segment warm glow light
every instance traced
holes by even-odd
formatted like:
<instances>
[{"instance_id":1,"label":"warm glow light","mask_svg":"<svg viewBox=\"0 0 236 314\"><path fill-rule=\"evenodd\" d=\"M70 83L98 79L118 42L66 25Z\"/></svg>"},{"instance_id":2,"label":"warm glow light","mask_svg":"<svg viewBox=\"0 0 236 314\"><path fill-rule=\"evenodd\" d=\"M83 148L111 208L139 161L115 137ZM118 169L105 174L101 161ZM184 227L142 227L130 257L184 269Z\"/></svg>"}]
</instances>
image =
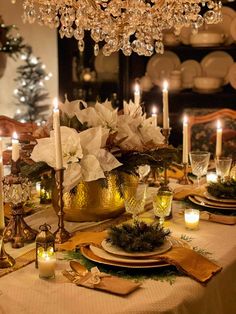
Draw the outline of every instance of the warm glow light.
<instances>
[{"instance_id":1,"label":"warm glow light","mask_svg":"<svg viewBox=\"0 0 236 314\"><path fill-rule=\"evenodd\" d=\"M58 99L55 97L53 100L53 108L54 112L58 111Z\"/></svg>"},{"instance_id":2,"label":"warm glow light","mask_svg":"<svg viewBox=\"0 0 236 314\"><path fill-rule=\"evenodd\" d=\"M165 81L163 83L163 91L167 91L168 89L168 83L169 82Z\"/></svg>"},{"instance_id":3,"label":"warm glow light","mask_svg":"<svg viewBox=\"0 0 236 314\"><path fill-rule=\"evenodd\" d=\"M185 114L184 116L183 119L183 124L186 124L184 125L188 124L188 118Z\"/></svg>"},{"instance_id":4,"label":"warm glow light","mask_svg":"<svg viewBox=\"0 0 236 314\"><path fill-rule=\"evenodd\" d=\"M18 134L15 132L13 132L12 139L14 140L18 140Z\"/></svg>"},{"instance_id":5,"label":"warm glow light","mask_svg":"<svg viewBox=\"0 0 236 314\"><path fill-rule=\"evenodd\" d=\"M217 120L217 129L222 129L221 121L219 120Z\"/></svg>"},{"instance_id":6,"label":"warm glow light","mask_svg":"<svg viewBox=\"0 0 236 314\"><path fill-rule=\"evenodd\" d=\"M136 94L140 94L140 88L138 83L137 82L134 86L134 93Z\"/></svg>"},{"instance_id":7,"label":"warm glow light","mask_svg":"<svg viewBox=\"0 0 236 314\"><path fill-rule=\"evenodd\" d=\"M158 110L159 109L155 106L153 106L152 109L152 114L155 115L157 114Z\"/></svg>"}]
</instances>

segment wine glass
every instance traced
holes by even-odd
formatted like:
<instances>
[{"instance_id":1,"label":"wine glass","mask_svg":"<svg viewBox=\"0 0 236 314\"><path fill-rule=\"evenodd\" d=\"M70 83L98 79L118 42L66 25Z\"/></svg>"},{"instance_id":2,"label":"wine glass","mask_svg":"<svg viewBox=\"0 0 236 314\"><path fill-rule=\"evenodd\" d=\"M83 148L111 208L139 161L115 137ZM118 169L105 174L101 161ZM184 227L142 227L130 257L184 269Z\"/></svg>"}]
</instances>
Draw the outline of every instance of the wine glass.
<instances>
[{"instance_id":1,"label":"wine glass","mask_svg":"<svg viewBox=\"0 0 236 314\"><path fill-rule=\"evenodd\" d=\"M192 171L193 174L197 176L197 181L199 187L200 185L200 179L202 176L207 174L207 170L210 158L210 153L205 151L193 151L189 153L190 160Z\"/></svg>"},{"instance_id":2,"label":"wine glass","mask_svg":"<svg viewBox=\"0 0 236 314\"><path fill-rule=\"evenodd\" d=\"M172 201L173 197L173 193L170 191L161 191L159 190L157 194L153 197L153 207L155 216L159 217L159 223L162 227L165 220L165 216L166 217L170 214Z\"/></svg>"},{"instance_id":3,"label":"wine glass","mask_svg":"<svg viewBox=\"0 0 236 314\"><path fill-rule=\"evenodd\" d=\"M232 162L232 158L230 157L216 157L215 160L216 171L218 178L220 178L223 182L225 179L225 177L229 176L231 166Z\"/></svg>"},{"instance_id":4,"label":"wine glass","mask_svg":"<svg viewBox=\"0 0 236 314\"><path fill-rule=\"evenodd\" d=\"M138 214L139 214L144 211L144 207L146 202L147 188L147 184L143 183L143 184L134 185L122 184L122 191L124 200L125 208L127 212L132 214L132 218L135 222L138 218Z\"/></svg>"}]
</instances>

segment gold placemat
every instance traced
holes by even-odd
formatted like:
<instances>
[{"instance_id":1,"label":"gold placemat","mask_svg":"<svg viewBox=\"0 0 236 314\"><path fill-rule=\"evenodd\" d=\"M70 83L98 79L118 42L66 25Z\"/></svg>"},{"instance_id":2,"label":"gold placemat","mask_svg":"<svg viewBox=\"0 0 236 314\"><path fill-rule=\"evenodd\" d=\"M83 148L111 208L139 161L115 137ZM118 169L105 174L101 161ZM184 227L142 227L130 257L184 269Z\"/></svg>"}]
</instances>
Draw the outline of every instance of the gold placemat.
<instances>
[{"instance_id":1,"label":"gold placemat","mask_svg":"<svg viewBox=\"0 0 236 314\"><path fill-rule=\"evenodd\" d=\"M35 260L35 249L32 250L16 258L16 262L14 266L9 268L0 269L0 277L4 277L3 276L15 271L31 263Z\"/></svg>"}]
</instances>

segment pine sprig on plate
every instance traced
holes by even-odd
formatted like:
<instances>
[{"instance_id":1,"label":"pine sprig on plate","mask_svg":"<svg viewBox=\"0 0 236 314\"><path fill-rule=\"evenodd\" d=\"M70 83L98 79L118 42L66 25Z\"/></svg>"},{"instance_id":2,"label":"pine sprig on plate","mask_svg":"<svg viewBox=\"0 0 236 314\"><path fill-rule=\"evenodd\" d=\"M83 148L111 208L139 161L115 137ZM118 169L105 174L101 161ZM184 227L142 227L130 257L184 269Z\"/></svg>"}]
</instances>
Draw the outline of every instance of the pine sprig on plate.
<instances>
[{"instance_id":1,"label":"pine sprig on plate","mask_svg":"<svg viewBox=\"0 0 236 314\"><path fill-rule=\"evenodd\" d=\"M224 182L210 183L207 187L207 191L212 195L219 198L227 198L236 199L236 180L232 179L231 179Z\"/></svg>"},{"instance_id":2,"label":"pine sprig on plate","mask_svg":"<svg viewBox=\"0 0 236 314\"><path fill-rule=\"evenodd\" d=\"M133 224L126 223L120 226L115 226L110 228L108 232L108 240L114 245L120 247L124 250L128 252L147 252L152 251L156 248L163 244L165 238L171 231L164 229L160 225L156 223L152 224L146 224L145 222L135 221L135 223Z\"/></svg>"}]
</instances>

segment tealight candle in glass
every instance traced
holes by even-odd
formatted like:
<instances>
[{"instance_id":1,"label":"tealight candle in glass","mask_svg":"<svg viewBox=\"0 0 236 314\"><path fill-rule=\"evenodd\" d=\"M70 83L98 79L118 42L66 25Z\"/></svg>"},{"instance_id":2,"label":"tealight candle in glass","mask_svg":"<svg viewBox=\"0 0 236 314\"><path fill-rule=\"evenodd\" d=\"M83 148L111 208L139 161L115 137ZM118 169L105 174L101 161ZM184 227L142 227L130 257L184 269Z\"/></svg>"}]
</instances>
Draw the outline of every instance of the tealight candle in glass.
<instances>
[{"instance_id":1,"label":"tealight candle in glass","mask_svg":"<svg viewBox=\"0 0 236 314\"><path fill-rule=\"evenodd\" d=\"M55 276L56 260L56 256L54 250L53 252L53 248L50 250L48 250L46 251L41 248L42 249L41 252L38 252L38 261L39 277L42 278L48 279L56 277Z\"/></svg>"},{"instance_id":2,"label":"tealight candle in glass","mask_svg":"<svg viewBox=\"0 0 236 314\"><path fill-rule=\"evenodd\" d=\"M207 183L216 183L218 181L218 177L216 173L217 172L208 172L206 177Z\"/></svg>"},{"instance_id":3,"label":"tealight candle in glass","mask_svg":"<svg viewBox=\"0 0 236 314\"><path fill-rule=\"evenodd\" d=\"M200 214L199 210L195 209L185 209L184 215L185 223L185 227L190 230L197 230L199 227L199 222Z\"/></svg>"}]
</instances>

